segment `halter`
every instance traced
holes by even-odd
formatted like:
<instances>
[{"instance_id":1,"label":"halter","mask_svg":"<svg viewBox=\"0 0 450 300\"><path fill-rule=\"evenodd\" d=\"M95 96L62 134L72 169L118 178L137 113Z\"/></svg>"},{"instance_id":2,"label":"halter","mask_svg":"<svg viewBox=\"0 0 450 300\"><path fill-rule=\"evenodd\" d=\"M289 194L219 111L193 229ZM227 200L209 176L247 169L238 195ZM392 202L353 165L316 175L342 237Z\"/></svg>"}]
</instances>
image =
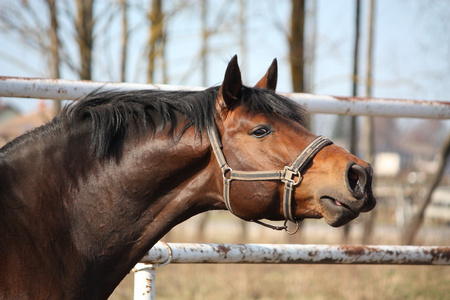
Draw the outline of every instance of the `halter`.
<instances>
[{"instance_id":1,"label":"halter","mask_svg":"<svg viewBox=\"0 0 450 300\"><path fill-rule=\"evenodd\" d=\"M263 223L258 220L249 220L264 226L277 230L285 230L289 233L294 234L298 229L298 222L295 218L292 211L292 198L294 191L294 187L300 184L302 180L301 172L305 167L323 147L334 143L326 137L319 136L312 141L298 156L294 161L291 166L285 166L283 170L275 171L239 171L233 170L227 163L222 150L222 145L219 138L216 126L208 128L208 134L212 148L221 169L223 178L224 188L223 194L226 206L230 212L240 218L232 209L230 199L230 188L232 180L245 181L276 180L281 180L285 185L283 199L283 214L286 220L284 226L274 226ZM297 229L293 232L287 231L287 221L291 221L297 224Z\"/></svg>"}]
</instances>

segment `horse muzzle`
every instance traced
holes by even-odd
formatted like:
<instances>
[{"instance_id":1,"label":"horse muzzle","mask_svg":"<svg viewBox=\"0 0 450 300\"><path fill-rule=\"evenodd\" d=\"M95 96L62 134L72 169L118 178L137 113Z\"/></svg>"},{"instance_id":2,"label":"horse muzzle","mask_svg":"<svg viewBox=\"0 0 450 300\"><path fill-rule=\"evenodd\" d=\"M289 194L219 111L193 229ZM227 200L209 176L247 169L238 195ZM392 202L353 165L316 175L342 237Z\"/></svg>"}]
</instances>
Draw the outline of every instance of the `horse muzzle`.
<instances>
[{"instance_id":1,"label":"horse muzzle","mask_svg":"<svg viewBox=\"0 0 450 300\"><path fill-rule=\"evenodd\" d=\"M345 176L345 186L340 188L333 187L333 188L328 187L320 191L319 203L322 209L322 214L327 223L334 227L338 227L344 225L357 217L362 212L367 212L373 209L377 203L372 192L372 185L373 171L370 165L364 167L353 162L348 164Z\"/></svg>"}]
</instances>

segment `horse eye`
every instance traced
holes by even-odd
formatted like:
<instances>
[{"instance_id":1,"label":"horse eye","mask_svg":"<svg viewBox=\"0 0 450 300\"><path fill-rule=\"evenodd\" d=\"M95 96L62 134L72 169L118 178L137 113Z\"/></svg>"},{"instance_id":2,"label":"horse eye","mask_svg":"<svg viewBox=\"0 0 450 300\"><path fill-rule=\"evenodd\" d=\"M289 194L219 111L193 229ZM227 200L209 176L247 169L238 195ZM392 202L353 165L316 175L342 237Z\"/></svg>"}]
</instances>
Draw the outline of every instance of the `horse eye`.
<instances>
[{"instance_id":1,"label":"horse eye","mask_svg":"<svg viewBox=\"0 0 450 300\"><path fill-rule=\"evenodd\" d=\"M252 136L257 138L261 138L266 136L271 133L271 130L267 128L263 127L259 127L261 128L258 128L251 133Z\"/></svg>"}]
</instances>

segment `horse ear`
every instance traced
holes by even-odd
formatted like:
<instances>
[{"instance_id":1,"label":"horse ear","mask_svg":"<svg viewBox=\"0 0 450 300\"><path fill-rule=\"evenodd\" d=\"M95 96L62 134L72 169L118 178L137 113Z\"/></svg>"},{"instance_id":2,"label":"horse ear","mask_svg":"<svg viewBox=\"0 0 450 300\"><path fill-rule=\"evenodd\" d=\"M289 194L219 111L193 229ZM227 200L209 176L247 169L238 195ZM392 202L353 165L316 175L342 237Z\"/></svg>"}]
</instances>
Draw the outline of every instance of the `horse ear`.
<instances>
[{"instance_id":1,"label":"horse ear","mask_svg":"<svg viewBox=\"0 0 450 300\"><path fill-rule=\"evenodd\" d=\"M277 59L275 58L265 74L258 82L255 86L255 87L267 89L275 91L276 90L277 82L277 75L278 71L277 64Z\"/></svg>"},{"instance_id":2,"label":"horse ear","mask_svg":"<svg viewBox=\"0 0 450 300\"><path fill-rule=\"evenodd\" d=\"M223 103L218 103L221 108L223 109L227 107L230 107L233 102L238 99L242 86L241 73L238 64L237 55L234 55L230 61L227 67L224 78L223 82L219 90L218 101Z\"/></svg>"}]
</instances>

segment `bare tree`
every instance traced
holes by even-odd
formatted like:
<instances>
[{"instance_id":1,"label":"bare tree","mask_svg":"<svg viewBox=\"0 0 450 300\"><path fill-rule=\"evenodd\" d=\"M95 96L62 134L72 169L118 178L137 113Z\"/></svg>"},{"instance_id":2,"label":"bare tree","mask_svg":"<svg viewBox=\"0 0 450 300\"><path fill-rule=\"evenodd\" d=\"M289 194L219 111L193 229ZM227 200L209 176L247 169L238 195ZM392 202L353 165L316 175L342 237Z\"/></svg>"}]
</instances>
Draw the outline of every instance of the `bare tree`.
<instances>
[{"instance_id":1,"label":"bare tree","mask_svg":"<svg viewBox=\"0 0 450 300\"><path fill-rule=\"evenodd\" d=\"M36 10L38 9L36 2L32 3L28 1L24 1L0 8L0 25L2 29L18 35L23 42L39 52L43 57L47 58L49 67L48 76L52 78L60 78L60 70L61 62L60 47L61 43L58 35L59 25L57 15L56 0L46 0L42 2L49 12L49 27L47 23ZM54 102L53 114L57 115L60 111L61 107L60 101L56 100Z\"/></svg>"},{"instance_id":2,"label":"bare tree","mask_svg":"<svg viewBox=\"0 0 450 300\"><path fill-rule=\"evenodd\" d=\"M50 42L50 47L49 45L51 55L50 60L50 76L53 78L60 78L60 54L59 56L60 41L58 36L58 32L59 26L57 17L56 0L47 0L47 4L49 9L50 15L50 26L49 30Z\"/></svg>"},{"instance_id":3,"label":"bare tree","mask_svg":"<svg viewBox=\"0 0 450 300\"><path fill-rule=\"evenodd\" d=\"M292 6L291 15L290 34L288 38L289 42L289 57L291 68L292 83L294 92L303 92L305 84L304 79L304 35L305 13L305 0L292 0L291 2Z\"/></svg>"},{"instance_id":4,"label":"bare tree","mask_svg":"<svg viewBox=\"0 0 450 300\"><path fill-rule=\"evenodd\" d=\"M80 55L80 59L81 67L79 71L80 79L85 80L91 80L92 76L92 61L93 39L93 29L94 25L93 12L93 6L94 0L76 0L77 10L77 15L75 23L75 27L77 32L77 41L79 49Z\"/></svg>"},{"instance_id":5,"label":"bare tree","mask_svg":"<svg viewBox=\"0 0 450 300\"><path fill-rule=\"evenodd\" d=\"M374 28L375 0L370 0L369 13L369 26L368 43L367 64L366 87L366 91L365 93L367 97L372 97L372 73L373 51L373 42L374 36L373 32ZM364 118L364 127L365 157L366 161L372 164L374 163L373 146L374 135L373 118L368 116ZM362 244L369 244L372 236L376 213L376 210L375 210L365 217L364 230L362 238Z\"/></svg>"},{"instance_id":6,"label":"bare tree","mask_svg":"<svg viewBox=\"0 0 450 300\"><path fill-rule=\"evenodd\" d=\"M163 83L167 83L167 76L165 68L165 60L164 55L165 49L164 16L162 8L162 0L151 0L151 10L148 17L151 22L150 29L150 35L148 47L149 48L148 61L147 80L149 83L153 83L155 78L154 77L156 59L159 58L163 65L162 69L163 77Z\"/></svg>"},{"instance_id":7,"label":"bare tree","mask_svg":"<svg viewBox=\"0 0 450 300\"><path fill-rule=\"evenodd\" d=\"M121 54L120 75L120 81L125 82L126 80L126 70L127 56L128 34L128 28L127 7L127 1L125 0L120 0L120 4L122 13L122 37Z\"/></svg>"},{"instance_id":8,"label":"bare tree","mask_svg":"<svg viewBox=\"0 0 450 300\"><path fill-rule=\"evenodd\" d=\"M358 81L359 73L358 75L359 63L359 42L360 38L361 10L361 4L360 0L356 0L355 23L355 35L353 55L352 92L352 96L358 96ZM350 147L350 152L356 155L357 147L357 136L356 117L352 116L351 119L351 124Z\"/></svg>"},{"instance_id":9,"label":"bare tree","mask_svg":"<svg viewBox=\"0 0 450 300\"><path fill-rule=\"evenodd\" d=\"M39 9L35 2L31 3L30 1L0 1L0 30L10 33L13 36L17 37L23 45L26 45L28 49L34 50L47 59L48 59L49 48L47 35L49 31L45 21L37 11ZM22 60L11 55L11 59L16 63L37 72L42 71L37 69L33 69L33 66L25 65Z\"/></svg>"},{"instance_id":10,"label":"bare tree","mask_svg":"<svg viewBox=\"0 0 450 300\"><path fill-rule=\"evenodd\" d=\"M206 0L202 0L201 3L201 13L202 35L202 44L200 52L202 52L200 54L202 65L201 73L202 79L202 86L206 86L207 85L208 75L208 40L211 34L210 29L209 31L207 22L208 8L208 1Z\"/></svg>"},{"instance_id":11,"label":"bare tree","mask_svg":"<svg viewBox=\"0 0 450 300\"><path fill-rule=\"evenodd\" d=\"M413 244L416 236L419 230L424 218L426 209L431 202L433 193L437 187L444 173L445 167L447 162L450 155L450 135L448 135L440 153L439 160L438 164L439 166L435 173L432 177L426 191L426 194L417 211L408 223L406 227L405 233L403 239L403 244Z\"/></svg>"},{"instance_id":12,"label":"bare tree","mask_svg":"<svg viewBox=\"0 0 450 300\"><path fill-rule=\"evenodd\" d=\"M50 74L51 78L60 78L60 68L61 64L60 55L60 40L58 34L59 26L57 17L56 0L47 0L47 4L49 9L50 15L50 26L49 30L50 42ZM61 101L57 100L54 100L53 114L58 115L61 110Z\"/></svg>"},{"instance_id":13,"label":"bare tree","mask_svg":"<svg viewBox=\"0 0 450 300\"><path fill-rule=\"evenodd\" d=\"M352 86L352 95L357 97L358 93L358 78L359 56L359 50L360 28L360 23L361 7L360 0L356 0L355 21L355 36L353 52L353 63ZM356 124L357 120L357 116L350 116L350 153L356 154L357 150L357 126ZM344 244L348 242L351 226L351 224L346 224L343 228L343 242Z\"/></svg>"},{"instance_id":14,"label":"bare tree","mask_svg":"<svg viewBox=\"0 0 450 300\"><path fill-rule=\"evenodd\" d=\"M317 31L317 1L309 1L306 6L305 21L306 34L304 38L305 39L304 68L304 93L313 93L314 87L314 68L316 51Z\"/></svg>"}]
</instances>

